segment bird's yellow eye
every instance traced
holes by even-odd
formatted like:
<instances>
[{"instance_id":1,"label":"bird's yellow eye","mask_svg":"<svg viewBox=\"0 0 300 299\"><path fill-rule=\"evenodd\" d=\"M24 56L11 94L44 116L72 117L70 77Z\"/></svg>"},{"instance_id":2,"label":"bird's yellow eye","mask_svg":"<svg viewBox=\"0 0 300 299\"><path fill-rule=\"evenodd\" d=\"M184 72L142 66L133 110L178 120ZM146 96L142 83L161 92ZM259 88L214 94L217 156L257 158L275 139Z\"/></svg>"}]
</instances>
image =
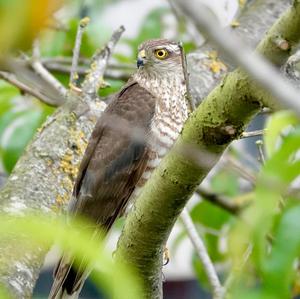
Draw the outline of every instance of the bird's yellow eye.
<instances>
[{"instance_id":1,"label":"bird's yellow eye","mask_svg":"<svg viewBox=\"0 0 300 299\"><path fill-rule=\"evenodd\" d=\"M154 53L157 58L160 59L165 59L168 55L168 51L165 49L156 49Z\"/></svg>"}]
</instances>

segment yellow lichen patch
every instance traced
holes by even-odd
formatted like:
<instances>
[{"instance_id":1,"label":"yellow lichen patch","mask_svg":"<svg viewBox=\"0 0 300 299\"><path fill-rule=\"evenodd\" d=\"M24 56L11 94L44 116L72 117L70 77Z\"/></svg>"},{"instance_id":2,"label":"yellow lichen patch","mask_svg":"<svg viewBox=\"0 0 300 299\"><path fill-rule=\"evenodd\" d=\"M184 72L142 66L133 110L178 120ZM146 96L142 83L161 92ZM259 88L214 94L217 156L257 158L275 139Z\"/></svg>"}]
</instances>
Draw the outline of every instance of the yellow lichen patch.
<instances>
[{"instance_id":1,"label":"yellow lichen patch","mask_svg":"<svg viewBox=\"0 0 300 299\"><path fill-rule=\"evenodd\" d=\"M300 292L300 270L298 265L298 268L296 272L296 277L295 282L292 289L293 298L299 296Z\"/></svg>"},{"instance_id":2,"label":"yellow lichen patch","mask_svg":"<svg viewBox=\"0 0 300 299\"><path fill-rule=\"evenodd\" d=\"M87 140L85 135L83 131L79 130L74 130L73 128L70 132L71 136L72 149L76 154L80 155L80 156L84 154L87 144Z\"/></svg>"},{"instance_id":3,"label":"yellow lichen patch","mask_svg":"<svg viewBox=\"0 0 300 299\"><path fill-rule=\"evenodd\" d=\"M216 51L211 51L207 53L207 54L209 58L214 60L217 59L218 59L218 52Z\"/></svg>"},{"instance_id":4,"label":"yellow lichen patch","mask_svg":"<svg viewBox=\"0 0 300 299\"><path fill-rule=\"evenodd\" d=\"M105 88L110 86L110 84L104 80L103 76L101 76L98 81L97 83L97 87L101 89L101 88Z\"/></svg>"},{"instance_id":5,"label":"yellow lichen patch","mask_svg":"<svg viewBox=\"0 0 300 299\"><path fill-rule=\"evenodd\" d=\"M73 83L69 83L69 87L71 91L76 93L79 94L82 92L81 88L78 88L80 87L74 85ZM74 79L76 80L78 79L78 75L77 72L74 76Z\"/></svg>"},{"instance_id":6,"label":"yellow lichen patch","mask_svg":"<svg viewBox=\"0 0 300 299\"><path fill-rule=\"evenodd\" d=\"M60 170L69 175L73 178L75 178L78 172L78 171L77 167L71 164L70 161L62 161L60 165Z\"/></svg>"},{"instance_id":7,"label":"yellow lichen patch","mask_svg":"<svg viewBox=\"0 0 300 299\"><path fill-rule=\"evenodd\" d=\"M239 27L240 26L240 22L236 21L238 20L233 20L230 24L231 27L234 28Z\"/></svg>"},{"instance_id":8,"label":"yellow lichen patch","mask_svg":"<svg viewBox=\"0 0 300 299\"><path fill-rule=\"evenodd\" d=\"M239 5L242 7L245 5L247 0L239 0Z\"/></svg>"},{"instance_id":9,"label":"yellow lichen patch","mask_svg":"<svg viewBox=\"0 0 300 299\"><path fill-rule=\"evenodd\" d=\"M223 62L219 61L212 61L210 65L208 66L210 66L210 70L215 73L220 73L222 71L226 71L227 69L226 65Z\"/></svg>"},{"instance_id":10,"label":"yellow lichen patch","mask_svg":"<svg viewBox=\"0 0 300 299\"><path fill-rule=\"evenodd\" d=\"M89 24L90 20L90 18L88 17L84 17L84 18L80 20L80 25L81 27L85 27Z\"/></svg>"},{"instance_id":11,"label":"yellow lichen patch","mask_svg":"<svg viewBox=\"0 0 300 299\"><path fill-rule=\"evenodd\" d=\"M90 67L91 70L95 70L97 68L97 64L94 60L94 63L93 61Z\"/></svg>"},{"instance_id":12,"label":"yellow lichen patch","mask_svg":"<svg viewBox=\"0 0 300 299\"><path fill-rule=\"evenodd\" d=\"M222 71L226 71L227 69L226 65L218 58L218 53L216 51L212 51L208 53L209 60L208 65L209 68L212 72L217 74L221 72Z\"/></svg>"},{"instance_id":13,"label":"yellow lichen patch","mask_svg":"<svg viewBox=\"0 0 300 299\"><path fill-rule=\"evenodd\" d=\"M71 192L73 188L73 181L68 177L64 177L62 181L62 185L64 189L68 192Z\"/></svg>"},{"instance_id":14,"label":"yellow lichen patch","mask_svg":"<svg viewBox=\"0 0 300 299\"><path fill-rule=\"evenodd\" d=\"M53 161L50 159L46 159L46 162L47 166L51 167L49 166L53 165Z\"/></svg>"},{"instance_id":15,"label":"yellow lichen patch","mask_svg":"<svg viewBox=\"0 0 300 299\"><path fill-rule=\"evenodd\" d=\"M73 181L75 179L77 175L80 162L78 162L78 158L83 156L84 153L87 145L87 141L84 133L80 130L71 129L70 132L70 139L69 141L71 146L65 152L63 156L60 161L59 167L59 171L69 175Z\"/></svg>"},{"instance_id":16,"label":"yellow lichen patch","mask_svg":"<svg viewBox=\"0 0 300 299\"><path fill-rule=\"evenodd\" d=\"M59 167L59 170L64 173L67 174L73 178L75 178L77 174L78 170L78 165L73 165L74 157L73 153L71 149L67 149L67 150L64 155L61 159Z\"/></svg>"},{"instance_id":17,"label":"yellow lichen patch","mask_svg":"<svg viewBox=\"0 0 300 299\"><path fill-rule=\"evenodd\" d=\"M56 198L56 202L59 206L63 206L64 205L67 203L69 198L68 197L66 194L62 196L62 195L59 194Z\"/></svg>"}]
</instances>

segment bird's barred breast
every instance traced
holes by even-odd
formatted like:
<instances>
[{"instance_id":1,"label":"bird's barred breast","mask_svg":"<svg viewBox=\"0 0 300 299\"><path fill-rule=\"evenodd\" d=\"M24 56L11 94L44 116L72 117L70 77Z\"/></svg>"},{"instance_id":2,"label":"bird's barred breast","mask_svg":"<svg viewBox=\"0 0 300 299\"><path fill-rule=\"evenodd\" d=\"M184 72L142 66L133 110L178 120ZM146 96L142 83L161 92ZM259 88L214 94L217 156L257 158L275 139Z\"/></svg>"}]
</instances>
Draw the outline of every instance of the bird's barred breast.
<instances>
[{"instance_id":1,"label":"bird's barred breast","mask_svg":"<svg viewBox=\"0 0 300 299\"><path fill-rule=\"evenodd\" d=\"M142 76L136 75L135 79L146 89L157 97L155 113L151 124L152 142L147 145L151 148L146 168L137 184L135 189L132 195L131 200L136 198L139 194L142 188L151 175L154 169L158 166L162 159L173 145L181 131L184 123L188 115L188 111L185 98L186 89L183 76L181 73L168 72L163 74L156 74L153 78L146 73Z\"/></svg>"},{"instance_id":2,"label":"bird's barred breast","mask_svg":"<svg viewBox=\"0 0 300 299\"><path fill-rule=\"evenodd\" d=\"M145 169L136 187L134 192L134 196L138 196L141 189L149 178L154 170L159 164L163 158L172 146L177 138L182 127L182 124L175 124L170 118L169 120L163 121L158 120L152 124L151 130L153 135L153 141L150 145L151 150L149 154L149 160Z\"/></svg>"}]
</instances>

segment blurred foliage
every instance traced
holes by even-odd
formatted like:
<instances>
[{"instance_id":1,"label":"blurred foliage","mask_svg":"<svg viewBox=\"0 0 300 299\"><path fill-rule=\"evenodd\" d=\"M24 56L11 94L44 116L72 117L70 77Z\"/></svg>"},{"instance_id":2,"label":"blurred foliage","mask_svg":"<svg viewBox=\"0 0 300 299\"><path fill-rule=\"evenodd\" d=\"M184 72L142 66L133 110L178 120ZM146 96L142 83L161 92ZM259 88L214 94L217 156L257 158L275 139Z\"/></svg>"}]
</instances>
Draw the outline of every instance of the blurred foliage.
<instances>
[{"instance_id":1,"label":"blurred foliage","mask_svg":"<svg viewBox=\"0 0 300 299\"><path fill-rule=\"evenodd\" d=\"M228 257L226 245L226 236L228 231L228 227L233 222L234 216L223 209L203 199L194 206L190 213L194 223L199 227L199 231L204 241L209 254L214 263L222 264L228 262ZM229 172L225 169L222 169L213 176L210 182L211 188L216 194L225 195L232 198L238 195L240 191L237 175ZM199 281L203 285L209 289L209 286L206 274L201 263L195 254L193 257L193 266Z\"/></svg>"},{"instance_id":2,"label":"blurred foliage","mask_svg":"<svg viewBox=\"0 0 300 299\"><path fill-rule=\"evenodd\" d=\"M46 220L47 216L28 215L20 217L13 217L5 215L1 215L0 220L0 241L10 242L14 243L17 235L18 243L15 253L12 253L16 259L19 253L21 256L24 252L18 252L17 248L23 248L29 246L32 250L38 246L47 250L53 243L57 243L61 249L65 250L72 254L78 260L84 258L97 270L92 272L92 279L97 287L110 298L123 299L131 298L136 299L140 298L141 290L139 286L138 280L131 269L126 265L120 262L117 263L112 260L111 254L107 253L98 239L95 240L95 235L93 230L87 229L94 226L82 220L72 220L72 223L66 224L65 219ZM3 290L0 298L8 298ZM0 264L0 272L4 265Z\"/></svg>"},{"instance_id":3,"label":"blurred foliage","mask_svg":"<svg viewBox=\"0 0 300 299\"><path fill-rule=\"evenodd\" d=\"M37 0L29 0L25 1L15 0L0 0L0 54L4 54L6 52L14 50L23 50L31 47L32 42L39 32L45 25L49 17L60 7L63 2L62 0L45 0L41 1Z\"/></svg>"},{"instance_id":4,"label":"blurred foliage","mask_svg":"<svg viewBox=\"0 0 300 299\"><path fill-rule=\"evenodd\" d=\"M132 51L132 58L136 60L137 50L139 45L145 41L151 39L163 37L162 36L164 28L163 19L164 16L168 10L169 9L163 8L159 8L151 11L146 17L141 25L137 36L133 39L123 39L123 41L129 45L131 47ZM120 60L120 55L119 58Z\"/></svg>"},{"instance_id":5,"label":"blurred foliage","mask_svg":"<svg viewBox=\"0 0 300 299\"><path fill-rule=\"evenodd\" d=\"M21 96L18 89L0 80L0 157L3 167L7 172L11 172L15 164L24 150L25 147L31 139L37 129L45 120L48 115L52 113L53 109L43 104L39 101L34 99Z\"/></svg>"},{"instance_id":6,"label":"blurred foliage","mask_svg":"<svg viewBox=\"0 0 300 299\"><path fill-rule=\"evenodd\" d=\"M233 272L234 282L231 290L234 298L260 298L285 299L293 297L292 290L294 286L297 269L296 265L300 254L299 222L300 216L300 205L295 180L300 176L300 162L297 153L300 147L300 126L295 127L286 132L287 127L291 128L299 123L293 113L283 111L272 116L267 125L267 132L265 138L265 143L269 156L259 175L255 191L255 199L249 208L244 211L231 230L230 239L230 253L233 264ZM245 259L245 251L249 245L252 249L249 259Z\"/></svg>"},{"instance_id":7,"label":"blurred foliage","mask_svg":"<svg viewBox=\"0 0 300 299\"><path fill-rule=\"evenodd\" d=\"M300 273L299 261L300 253L299 221L300 217L299 187L300 163L299 157L300 139L300 131L299 120L293 112L287 111L280 111L269 117L264 138L266 161L257 176L257 182L253 191L247 195L249 203L237 217L203 199L191 208L191 216L205 243L212 261L221 269L219 273L228 290L227 298L271 299L283 299L294 298L299 295L300 285L299 281ZM210 187L216 194L225 195L232 201L243 196L238 177L225 168L221 168L210 180ZM209 284L201 263L195 253L193 259L194 269L200 283L209 289ZM181 233L178 237L177 243L183 238Z\"/></svg>"}]
</instances>

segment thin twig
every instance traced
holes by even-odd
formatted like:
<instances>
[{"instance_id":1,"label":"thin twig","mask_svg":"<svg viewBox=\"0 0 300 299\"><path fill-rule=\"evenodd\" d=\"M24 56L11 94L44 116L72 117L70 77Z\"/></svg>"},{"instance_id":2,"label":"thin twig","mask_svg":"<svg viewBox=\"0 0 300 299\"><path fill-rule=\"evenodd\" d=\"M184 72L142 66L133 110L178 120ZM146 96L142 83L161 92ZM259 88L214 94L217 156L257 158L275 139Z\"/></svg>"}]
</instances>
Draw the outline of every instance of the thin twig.
<instances>
[{"instance_id":1,"label":"thin twig","mask_svg":"<svg viewBox=\"0 0 300 299\"><path fill-rule=\"evenodd\" d=\"M33 47L33 55L32 66L36 73L40 76L48 83L54 88L55 88L60 95L64 97L68 96L67 95L67 89L49 72L47 70L42 64L40 61L40 52L38 42L38 40L36 40Z\"/></svg>"},{"instance_id":2,"label":"thin twig","mask_svg":"<svg viewBox=\"0 0 300 299\"><path fill-rule=\"evenodd\" d=\"M189 237L195 248L200 260L202 263L205 272L207 276L213 292L213 299L222 299L224 291L217 274L213 264L209 256L206 248L194 225L190 216L186 208L184 208L181 214L181 219L189 236Z\"/></svg>"},{"instance_id":3,"label":"thin twig","mask_svg":"<svg viewBox=\"0 0 300 299\"><path fill-rule=\"evenodd\" d=\"M109 79L120 80L127 81L131 75L128 71L126 72L115 70L111 70L107 69L105 72L104 76ZM69 74L71 71L71 67L72 66L63 64L52 62L54 63L49 63L45 64L46 69L57 72L65 74ZM89 69L89 67L85 66L78 66L77 69L77 74L80 75L86 75Z\"/></svg>"},{"instance_id":4,"label":"thin twig","mask_svg":"<svg viewBox=\"0 0 300 299\"><path fill-rule=\"evenodd\" d=\"M83 93L92 94L96 94L103 81L103 75L108 64L108 60L116 44L125 30L124 26L120 26L112 35L111 39L107 44L100 52L96 52L92 59L91 68L82 85L82 89Z\"/></svg>"},{"instance_id":5,"label":"thin twig","mask_svg":"<svg viewBox=\"0 0 300 299\"><path fill-rule=\"evenodd\" d=\"M265 156L263 150L263 142L262 140L258 140L257 142L256 140L256 145L258 149L259 155L259 159L262 164L265 164L266 158L265 160Z\"/></svg>"},{"instance_id":6,"label":"thin twig","mask_svg":"<svg viewBox=\"0 0 300 299\"><path fill-rule=\"evenodd\" d=\"M238 64L262 86L272 94L275 99L279 99L278 105L279 104L293 110L300 115L299 95L299 91L285 80L282 77L276 69L261 56L256 52L254 52L247 47L235 36L228 31L223 30L218 24L210 9L202 2L194 0L174 0L177 5L189 19L194 22L199 31L203 31L234 61Z\"/></svg>"},{"instance_id":7,"label":"thin twig","mask_svg":"<svg viewBox=\"0 0 300 299\"><path fill-rule=\"evenodd\" d=\"M82 38L84 31L90 20L88 17L84 17L86 18L81 19L78 26L77 33L75 41L75 45L73 51L72 63L71 68L70 81L70 85L76 86L76 81L78 78L77 70L81 44Z\"/></svg>"},{"instance_id":8,"label":"thin twig","mask_svg":"<svg viewBox=\"0 0 300 299\"><path fill-rule=\"evenodd\" d=\"M189 74L187 68L187 62L185 53L183 48L182 43L177 44L179 45L181 54L181 59L183 71L186 88L186 98L191 112L195 110L195 104L192 97L190 92L189 79Z\"/></svg>"},{"instance_id":9,"label":"thin twig","mask_svg":"<svg viewBox=\"0 0 300 299\"><path fill-rule=\"evenodd\" d=\"M241 136L240 135L240 139L248 138L251 137L255 137L264 135L266 131L265 129L261 129L263 130L258 130L247 132L243 132Z\"/></svg>"},{"instance_id":10,"label":"thin twig","mask_svg":"<svg viewBox=\"0 0 300 299\"><path fill-rule=\"evenodd\" d=\"M241 210L242 210L243 206L235 203L229 200L223 196L207 190L202 187L198 187L195 192L200 195L203 199L208 201L217 206L229 212L234 215L238 215Z\"/></svg>"},{"instance_id":11,"label":"thin twig","mask_svg":"<svg viewBox=\"0 0 300 299\"><path fill-rule=\"evenodd\" d=\"M58 101L54 101L49 97L46 96L41 93L36 89L31 88L27 85L19 81L13 74L6 72L4 72L0 71L0 78L4 80L13 85L22 91L33 96L37 98L48 105L56 107L59 104Z\"/></svg>"},{"instance_id":12,"label":"thin twig","mask_svg":"<svg viewBox=\"0 0 300 299\"><path fill-rule=\"evenodd\" d=\"M47 57L41 58L41 62L46 66L49 64L55 63L64 64L68 65L72 63L72 57L64 56L59 56L55 57ZM135 64L131 63L123 63L113 62L109 62L107 67L111 69L124 70L132 71L136 69L136 68ZM90 65L90 59L85 58L83 57L79 57L78 61L80 65L81 64L88 66Z\"/></svg>"},{"instance_id":13,"label":"thin twig","mask_svg":"<svg viewBox=\"0 0 300 299\"><path fill-rule=\"evenodd\" d=\"M224 160L227 165L237 172L240 176L248 181L253 185L257 184L256 183L256 177L252 170L251 170L248 168L243 164L242 164L236 159L227 155L225 157L224 155Z\"/></svg>"}]
</instances>

